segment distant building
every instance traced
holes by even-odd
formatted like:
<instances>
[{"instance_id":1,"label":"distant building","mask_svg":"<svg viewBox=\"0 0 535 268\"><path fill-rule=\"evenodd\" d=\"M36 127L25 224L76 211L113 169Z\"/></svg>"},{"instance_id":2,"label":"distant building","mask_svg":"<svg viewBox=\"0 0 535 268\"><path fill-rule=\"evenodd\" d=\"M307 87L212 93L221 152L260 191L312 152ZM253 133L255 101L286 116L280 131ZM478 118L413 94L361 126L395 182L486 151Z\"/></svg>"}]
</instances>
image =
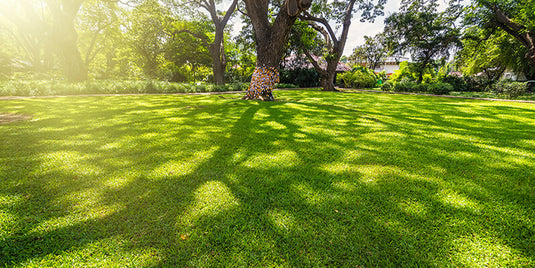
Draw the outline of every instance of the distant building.
<instances>
[{"instance_id":1,"label":"distant building","mask_svg":"<svg viewBox=\"0 0 535 268\"><path fill-rule=\"evenodd\" d=\"M389 75L393 74L396 71L400 69L400 63L405 61L409 61L409 58L400 56L393 56L391 57L387 57L383 63L377 68L374 69L375 72L380 72L384 71Z\"/></svg>"},{"instance_id":2,"label":"distant building","mask_svg":"<svg viewBox=\"0 0 535 268\"><path fill-rule=\"evenodd\" d=\"M524 73L522 72L516 72L511 69L507 68L502 75L501 79L508 79L514 81L527 81L527 79Z\"/></svg>"}]
</instances>

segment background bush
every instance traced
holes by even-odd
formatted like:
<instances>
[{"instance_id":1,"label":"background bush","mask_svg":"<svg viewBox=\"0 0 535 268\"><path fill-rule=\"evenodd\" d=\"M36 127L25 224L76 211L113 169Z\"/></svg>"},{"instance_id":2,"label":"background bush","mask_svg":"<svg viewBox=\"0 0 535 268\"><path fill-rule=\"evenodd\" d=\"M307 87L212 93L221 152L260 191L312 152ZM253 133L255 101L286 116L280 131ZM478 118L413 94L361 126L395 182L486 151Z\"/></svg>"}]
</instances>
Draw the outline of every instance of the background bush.
<instances>
[{"instance_id":1,"label":"background bush","mask_svg":"<svg viewBox=\"0 0 535 268\"><path fill-rule=\"evenodd\" d=\"M434 83L428 84L427 89L427 93L431 94L440 95L446 95L450 93L450 92L454 90L454 88L451 84L442 82L437 82L439 83Z\"/></svg>"},{"instance_id":2,"label":"background bush","mask_svg":"<svg viewBox=\"0 0 535 268\"><path fill-rule=\"evenodd\" d=\"M100 94L126 94L149 93L188 93L211 92L238 91L245 91L249 84L240 82L223 85L217 85L205 83L178 83L152 80L140 81L104 80L92 80L78 83L74 83L62 80L10 80L8 81L0 81L0 96L33 96L56 95Z\"/></svg>"},{"instance_id":3,"label":"background bush","mask_svg":"<svg viewBox=\"0 0 535 268\"><path fill-rule=\"evenodd\" d=\"M316 87L320 86L320 77L318 73L317 73L315 69L296 69L292 70L280 70L280 84L291 84L296 85L299 87Z\"/></svg>"},{"instance_id":4,"label":"background bush","mask_svg":"<svg viewBox=\"0 0 535 268\"><path fill-rule=\"evenodd\" d=\"M338 75L337 80L342 81L345 88L372 88L376 87L379 81L384 82L373 70L363 67L357 67L349 71Z\"/></svg>"},{"instance_id":5,"label":"background bush","mask_svg":"<svg viewBox=\"0 0 535 268\"><path fill-rule=\"evenodd\" d=\"M439 95L445 95L449 94L449 92L453 91L453 86L448 83L439 82L431 83L426 83L418 84L414 82L410 81L405 81L401 82L395 83L388 82L381 88L385 91L403 92L416 93L425 93Z\"/></svg>"},{"instance_id":6,"label":"background bush","mask_svg":"<svg viewBox=\"0 0 535 268\"><path fill-rule=\"evenodd\" d=\"M486 90L490 83L487 79L483 78L475 78L468 76L460 77L447 75L440 81L451 84L453 87L454 91L465 92L482 92Z\"/></svg>"},{"instance_id":7,"label":"background bush","mask_svg":"<svg viewBox=\"0 0 535 268\"><path fill-rule=\"evenodd\" d=\"M528 87L526 83L522 82L515 82L508 80L502 80L494 84L491 88L492 92L502 97L509 99L513 99L526 94L527 93L527 89Z\"/></svg>"}]
</instances>

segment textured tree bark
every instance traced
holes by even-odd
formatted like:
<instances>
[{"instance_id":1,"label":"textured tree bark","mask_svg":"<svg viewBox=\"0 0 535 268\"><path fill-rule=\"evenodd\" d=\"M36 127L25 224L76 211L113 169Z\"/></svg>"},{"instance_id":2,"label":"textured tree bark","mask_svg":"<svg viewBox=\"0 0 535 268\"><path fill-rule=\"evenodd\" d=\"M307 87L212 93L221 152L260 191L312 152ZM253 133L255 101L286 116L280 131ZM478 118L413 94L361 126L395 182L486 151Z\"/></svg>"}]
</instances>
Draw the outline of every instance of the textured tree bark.
<instances>
[{"instance_id":1,"label":"textured tree bark","mask_svg":"<svg viewBox=\"0 0 535 268\"><path fill-rule=\"evenodd\" d=\"M339 91L335 88L336 70L338 66L339 57L338 56L336 60L328 60L327 63L327 69L324 75L322 75L322 81L323 91Z\"/></svg>"},{"instance_id":2,"label":"textured tree bark","mask_svg":"<svg viewBox=\"0 0 535 268\"><path fill-rule=\"evenodd\" d=\"M268 15L269 0L244 0L247 12L251 20L255 34L256 43L257 59L256 67L249 87L246 94L242 99L255 99L267 101L273 101L274 99L272 92L275 84L279 82L279 74L278 67L284 54L284 49L286 45L291 28L295 22L299 13L309 8L311 4L311 0L285 0L275 21L271 25Z\"/></svg>"},{"instance_id":3,"label":"textured tree bark","mask_svg":"<svg viewBox=\"0 0 535 268\"><path fill-rule=\"evenodd\" d=\"M217 31L216 32L216 39L213 43L209 45L209 49L212 59L212 67L214 78L213 82L217 85L221 85L225 84L224 76L227 64L226 57L224 49L223 30L221 30L220 37L222 38L217 38L219 35Z\"/></svg>"}]
</instances>

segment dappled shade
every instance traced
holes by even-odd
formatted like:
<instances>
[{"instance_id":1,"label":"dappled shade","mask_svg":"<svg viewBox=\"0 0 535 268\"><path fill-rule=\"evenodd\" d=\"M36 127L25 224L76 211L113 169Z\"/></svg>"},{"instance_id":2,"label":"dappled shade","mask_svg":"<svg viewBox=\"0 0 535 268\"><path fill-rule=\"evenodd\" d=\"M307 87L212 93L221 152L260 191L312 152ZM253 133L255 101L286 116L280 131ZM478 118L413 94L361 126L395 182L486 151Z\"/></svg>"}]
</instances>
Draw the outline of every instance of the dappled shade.
<instances>
[{"instance_id":1,"label":"dappled shade","mask_svg":"<svg viewBox=\"0 0 535 268\"><path fill-rule=\"evenodd\" d=\"M322 266L375 267L408 266L535 266L535 141L535 110L532 104L433 98L423 96L302 91L277 91L278 102L252 102L239 100L240 94L226 96L136 96L37 98L1 101L0 113L33 115L30 120L0 125L0 266L137 266L209 267L214 266L282 266L301 267Z\"/></svg>"}]
</instances>

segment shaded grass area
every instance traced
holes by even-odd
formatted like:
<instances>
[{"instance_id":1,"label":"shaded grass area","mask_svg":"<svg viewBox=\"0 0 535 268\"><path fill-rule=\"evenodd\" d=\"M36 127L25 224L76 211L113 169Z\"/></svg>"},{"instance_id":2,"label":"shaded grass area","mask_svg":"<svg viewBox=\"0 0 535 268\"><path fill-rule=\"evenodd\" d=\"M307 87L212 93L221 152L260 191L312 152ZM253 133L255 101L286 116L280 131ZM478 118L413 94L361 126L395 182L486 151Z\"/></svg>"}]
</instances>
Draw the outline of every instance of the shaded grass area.
<instances>
[{"instance_id":1,"label":"shaded grass area","mask_svg":"<svg viewBox=\"0 0 535 268\"><path fill-rule=\"evenodd\" d=\"M153 96L73 97L0 101L0 113L32 115L30 121L0 124L0 266L56 266L62 264L78 266L357 266L535 266L535 105L527 103L509 103L437 98L423 96L362 93L329 93L303 90L276 92L279 102L269 103L238 100L241 95L217 96Z\"/></svg>"}]
</instances>

